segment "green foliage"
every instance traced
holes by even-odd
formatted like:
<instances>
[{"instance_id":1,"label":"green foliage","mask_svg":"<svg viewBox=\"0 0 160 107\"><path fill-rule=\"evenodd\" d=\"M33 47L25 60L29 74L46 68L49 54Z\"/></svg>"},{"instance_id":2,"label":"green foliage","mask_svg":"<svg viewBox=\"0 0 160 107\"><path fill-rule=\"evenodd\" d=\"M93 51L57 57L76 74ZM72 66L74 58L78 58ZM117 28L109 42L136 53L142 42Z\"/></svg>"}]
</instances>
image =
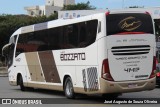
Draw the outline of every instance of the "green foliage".
<instances>
[{"instance_id":1,"label":"green foliage","mask_svg":"<svg viewBox=\"0 0 160 107\"><path fill-rule=\"evenodd\" d=\"M61 10L92 10L97 9L93 6L91 6L89 1L86 3L79 3L74 5L70 5L64 6L65 7Z\"/></svg>"},{"instance_id":2,"label":"green foliage","mask_svg":"<svg viewBox=\"0 0 160 107\"><path fill-rule=\"evenodd\" d=\"M53 14L48 17L47 16L47 21L55 20L58 19L58 13L55 13Z\"/></svg>"}]
</instances>

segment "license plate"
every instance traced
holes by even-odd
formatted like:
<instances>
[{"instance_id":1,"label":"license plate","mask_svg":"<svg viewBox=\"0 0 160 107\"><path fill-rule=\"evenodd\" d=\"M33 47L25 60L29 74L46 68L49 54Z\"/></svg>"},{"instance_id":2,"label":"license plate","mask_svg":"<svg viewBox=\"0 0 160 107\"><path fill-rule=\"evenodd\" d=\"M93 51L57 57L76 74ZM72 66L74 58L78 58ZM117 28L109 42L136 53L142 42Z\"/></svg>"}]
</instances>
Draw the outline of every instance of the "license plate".
<instances>
[{"instance_id":1,"label":"license plate","mask_svg":"<svg viewBox=\"0 0 160 107\"><path fill-rule=\"evenodd\" d=\"M128 84L128 88L133 88L137 87L137 84Z\"/></svg>"}]
</instances>

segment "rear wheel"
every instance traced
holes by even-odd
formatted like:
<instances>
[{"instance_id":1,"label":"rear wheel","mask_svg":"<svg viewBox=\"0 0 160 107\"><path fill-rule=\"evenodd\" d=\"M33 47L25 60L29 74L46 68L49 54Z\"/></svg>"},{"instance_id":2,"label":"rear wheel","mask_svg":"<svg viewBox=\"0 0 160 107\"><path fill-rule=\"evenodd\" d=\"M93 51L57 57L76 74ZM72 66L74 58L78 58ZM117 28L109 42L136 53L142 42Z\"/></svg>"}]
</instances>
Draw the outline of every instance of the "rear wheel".
<instances>
[{"instance_id":1,"label":"rear wheel","mask_svg":"<svg viewBox=\"0 0 160 107\"><path fill-rule=\"evenodd\" d=\"M23 83L23 79L22 76L20 76L18 82L18 83L20 86L21 91L25 91L26 89L26 88Z\"/></svg>"},{"instance_id":2,"label":"rear wheel","mask_svg":"<svg viewBox=\"0 0 160 107\"><path fill-rule=\"evenodd\" d=\"M65 96L70 99L76 98L75 97L75 93L74 93L72 81L70 77L66 77L68 78L65 80L64 88Z\"/></svg>"}]
</instances>

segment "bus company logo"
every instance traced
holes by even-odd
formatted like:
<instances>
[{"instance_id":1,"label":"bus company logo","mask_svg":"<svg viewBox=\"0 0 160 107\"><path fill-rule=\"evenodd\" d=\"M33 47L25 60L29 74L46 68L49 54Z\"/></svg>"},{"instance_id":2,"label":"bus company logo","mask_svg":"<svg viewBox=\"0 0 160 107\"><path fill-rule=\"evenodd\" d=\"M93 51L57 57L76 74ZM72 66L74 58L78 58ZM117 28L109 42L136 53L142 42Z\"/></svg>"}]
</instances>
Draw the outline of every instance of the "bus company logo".
<instances>
[{"instance_id":1,"label":"bus company logo","mask_svg":"<svg viewBox=\"0 0 160 107\"><path fill-rule=\"evenodd\" d=\"M138 19L134 17L130 16L131 17L128 17L124 19L119 22L119 27L123 30L128 31L132 31L138 28L142 25L142 22Z\"/></svg>"},{"instance_id":2,"label":"bus company logo","mask_svg":"<svg viewBox=\"0 0 160 107\"><path fill-rule=\"evenodd\" d=\"M60 57L61 61L69 61L82 60L86 60L86 56L85 53L66 53L68 54L62 53L64 54L60 54Z\"/></svg>"}]
</instances>

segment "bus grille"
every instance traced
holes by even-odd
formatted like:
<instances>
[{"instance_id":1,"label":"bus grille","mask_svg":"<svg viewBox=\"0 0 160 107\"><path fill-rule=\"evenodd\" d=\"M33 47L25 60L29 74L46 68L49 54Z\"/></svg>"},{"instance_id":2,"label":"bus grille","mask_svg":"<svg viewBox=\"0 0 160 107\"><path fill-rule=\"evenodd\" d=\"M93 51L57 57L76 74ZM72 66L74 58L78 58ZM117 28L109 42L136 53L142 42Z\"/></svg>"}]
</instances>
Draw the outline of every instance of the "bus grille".
<instances>
[{"instance_id":1,"label":"bus grille","mask_svg":"<svg viewBox=\"0 0 160 107\"><path fill-rule=\"evenodd\" d=\"M83 79L84 90L87 91L98 91L98 79L97 68L95 67L90 67L92 68L87 68L87 69L82 71Z\"/></svg>"},{"instance_id":2,"label":"bus grille","mask_svg":"<svg viewBox=\"0 0 160 107\"><path fill-rule=\"evenodd\" d=\"M137 45L133 46L122 46L112 47L112 51L113 55L135 55L148 54L150 51L150 46L148 45Z\"/></svg>"}]
</instances>

